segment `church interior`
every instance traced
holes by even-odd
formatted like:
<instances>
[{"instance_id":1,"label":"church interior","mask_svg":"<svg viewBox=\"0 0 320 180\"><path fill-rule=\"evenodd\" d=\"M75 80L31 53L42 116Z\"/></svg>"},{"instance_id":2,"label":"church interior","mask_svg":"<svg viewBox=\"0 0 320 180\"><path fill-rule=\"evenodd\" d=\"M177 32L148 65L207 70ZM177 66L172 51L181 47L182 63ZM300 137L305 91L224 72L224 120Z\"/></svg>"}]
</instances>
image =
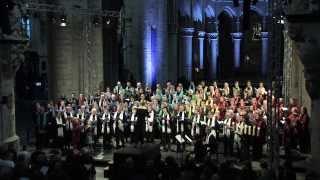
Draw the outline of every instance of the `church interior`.
<instances>
[{"instance_id":1,"label":"church interior","mask_svg":"<svg viewBox=\"0 0 320 180\"><path fill-rule=\"evenodd\" d=\"M123 180L140 179L157 180L190 179L221 179L258 180L265 179L320 180L320 49L320 1L316 0L50 0L0 0L0 180L48 180L61 178L67 180L80 179L87 180L100 179Z\"/></svg>"}]
</instances>

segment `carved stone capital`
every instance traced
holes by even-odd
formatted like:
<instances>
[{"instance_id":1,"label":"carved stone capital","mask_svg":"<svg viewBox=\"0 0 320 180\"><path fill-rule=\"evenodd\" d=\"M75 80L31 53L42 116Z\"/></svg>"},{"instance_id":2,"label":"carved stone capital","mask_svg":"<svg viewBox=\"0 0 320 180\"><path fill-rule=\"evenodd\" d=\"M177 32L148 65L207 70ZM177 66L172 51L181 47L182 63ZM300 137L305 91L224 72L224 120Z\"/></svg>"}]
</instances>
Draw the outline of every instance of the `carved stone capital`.
<instances>
[{"instance_id":1,"label":"carved stone capital","mask_svg":"<svg viewBox=\"0 0 320 180\"><path fill-rule=\"evenodd\" d=\"M242 39L243 35L243 33L239 32L235 32L237 33L231 33L233 40L238 40Z\"/></svg>"},{"instance_id":2,"label":"carved stone capital","mask_svg":"<svg viewBox=\"0 0 320 180\"><path fill-rule=\"evenodd\" d=\"M204 38L206 34L204 31L198 31L196 35L197 35L198 38Z\"/></svg>"},{"instance_id":3,"label":"carved stone capital","mask_svg":"<svg viewBox=\"0 0 320 180\"><path fill-rule=\"evenodd\" d=\"M297 47L298 47L298 54L305 68L304 70L306 81L306 88L309 94L312 99L319 99L320 97L320 78L319 80L320 74L320 63L319 65L320 50L319 52L320 47L319 43L315 38L309 37L304 43L300 43Z\"/></svg>"},{"instance_id":4,"label":"carved stone capital","mask_svg":"<svg viewBox=\"0 0 320 180\"><path fill-rule=\"evenodd\" d=\"M313 69L319 67L319 61L320 53L319 48L320 50L320 44L315 37L312 37L311 35L305 38L307 39L302 43L297 43L298 53L302 62L306 68L307 69Z\"/></svg>"},{"instance_id":5,"label":"carved stone capital","mask_svg":"<svg viewBox=\"0 0 320 180\"><path fill-rule=\"evenodd\" d=\"M320 99L320 78L319 80L320 74L320 65L313 67L306 67L305 70L306 86L306 88L311 98L311 99L315 100L316 99Z\"/></svg>"},{"instance_id":6,"label":"carved stone capital","mask_svg":"<svg viewBox=\"0 0 320 180\"><path fill-rule=\"evenodd\" d=\"M292 23L288 23L287 30L288 28L288 34L291 39L297 42L304 42L305 40L305 36L303 26L302 24Z\"/></svg>"},{"instance_id":7,"label":"carved stone capital","mask_svg":"<svg viewBox=\"0 0 320 180\"><path fill-rule=\"evenodd\" d=\"M261 32L261 38L264 39L268 39L269 37L269 32Z\"/></svg>"},{"instance_id":8,"label":"carved stone capital","mask_svg":"<svg viewBox=\"0 0 320 180\"><path fill-rule=\"evenodd\" d=\"M184 36L193 36L194 30L194 28L181 28L180 31L181 35Z\"/></svg>"},{"instance_id":9,"label":"carved stone capital","mask_svg":"<svg viewBox=\"0 0 320 180\"><path fill-rule=\"evenodd\" d=\"M206 35L208 39L217 39L218 37L218 33L207 33Z\"/></svg>"}]
</instances>

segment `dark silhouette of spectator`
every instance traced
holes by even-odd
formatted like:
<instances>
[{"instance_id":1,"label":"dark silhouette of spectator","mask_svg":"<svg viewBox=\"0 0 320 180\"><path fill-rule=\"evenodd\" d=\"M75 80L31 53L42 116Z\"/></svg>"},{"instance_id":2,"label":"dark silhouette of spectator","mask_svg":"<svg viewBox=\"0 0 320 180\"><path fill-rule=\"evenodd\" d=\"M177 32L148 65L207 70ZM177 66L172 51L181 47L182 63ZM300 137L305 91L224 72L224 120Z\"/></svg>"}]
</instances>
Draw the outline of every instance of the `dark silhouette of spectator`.
<instances>
[{"instance_id":1,"label":"dark silhouette of spectator","mask_svg":"<svg viewBox=\"0 0 320 180\"><path fill-rule=\"evenodd\" d=\"M286 160L283 167L280 170L280 175L279 179L284 180L296 180L296 173L295 173L293 168L292 165L292 161L290 160Z\"/></svg>"},{"instance_id":2,"label":"dark silhouette of spectator","mask_svg":"<svg viewBox=\"0 0 320 180\"><path fill-rule=\"evenodd\" d=\"M257 175L255 171L253 171L251 161L247 161L245 164L245 167L242 169L241 174L241 180L246 180L250 179L251 180L255 180L257 179Z\"/></svg>"},{"instance_id":3,"label":"dark silhouette of spectator","mask_svg":"<svg viewBox=\"0 0 320 180\"><path fill-rule=\"evenodd\" d=\"M3 149L1 150L0 151L0 179L3 180L9 180L14 179L14 173L16 152L11 150L6 151Z\"/></svg>"}]
</instances>

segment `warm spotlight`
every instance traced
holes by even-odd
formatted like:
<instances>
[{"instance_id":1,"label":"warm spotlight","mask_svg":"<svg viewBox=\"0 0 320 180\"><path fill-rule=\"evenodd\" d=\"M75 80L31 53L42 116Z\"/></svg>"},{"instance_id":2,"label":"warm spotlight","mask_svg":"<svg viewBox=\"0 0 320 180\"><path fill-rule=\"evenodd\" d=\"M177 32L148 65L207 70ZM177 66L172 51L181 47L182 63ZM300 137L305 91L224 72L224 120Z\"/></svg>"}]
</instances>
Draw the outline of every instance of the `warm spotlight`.
<instances>
[{"instance_id":1,"label":"warm spotlight","mask_svg":"<svg viewBox=\"0 0 320 180\"><path fill-rule=\"evenodd\" d=\"M62 27L66 27L67 25L67 20L66 15L62 15L60 19L60 26Z\"/></svg>"},{"instance_id":2,"label":"warm spotlight","mask_svg":"<svg viewBox=\"0 0 320 180\"><path fill-rule=\"evenodd\" d=\"M108 17L106 20L106 24L108 25L111 24L111 21Z\"/></svg>"},{"instance_id":3,"label":"warm spotlight","mask_svg":"<svg viewBox=\"0 0 320 180\"><path fill-rule=\"evenodd\" d=\"M93 18L93 24L96 25L100 25L101 23L101 18L99 16L95 15Z\"/></svg>"}]
</instances>

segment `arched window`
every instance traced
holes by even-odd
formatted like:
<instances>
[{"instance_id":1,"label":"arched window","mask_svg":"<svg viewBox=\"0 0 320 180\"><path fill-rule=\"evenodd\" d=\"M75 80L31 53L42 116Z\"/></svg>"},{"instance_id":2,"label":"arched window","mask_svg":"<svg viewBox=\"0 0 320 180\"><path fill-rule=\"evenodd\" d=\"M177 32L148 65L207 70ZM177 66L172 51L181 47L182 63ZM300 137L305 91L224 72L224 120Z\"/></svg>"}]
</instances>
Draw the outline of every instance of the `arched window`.
<instances>
[{"instance_id":1,"label":"arched window","mask_svg":"<svg viewBox=\"0 0 320 180\"><path fill-rule=\"evenodd\" d=\"M30 39L31 39L31 28L32 30L31 22L30 18L26 17L22 17L21 20L21 22L22 28L26 36Z\"/></svg>"}]
</instances>

